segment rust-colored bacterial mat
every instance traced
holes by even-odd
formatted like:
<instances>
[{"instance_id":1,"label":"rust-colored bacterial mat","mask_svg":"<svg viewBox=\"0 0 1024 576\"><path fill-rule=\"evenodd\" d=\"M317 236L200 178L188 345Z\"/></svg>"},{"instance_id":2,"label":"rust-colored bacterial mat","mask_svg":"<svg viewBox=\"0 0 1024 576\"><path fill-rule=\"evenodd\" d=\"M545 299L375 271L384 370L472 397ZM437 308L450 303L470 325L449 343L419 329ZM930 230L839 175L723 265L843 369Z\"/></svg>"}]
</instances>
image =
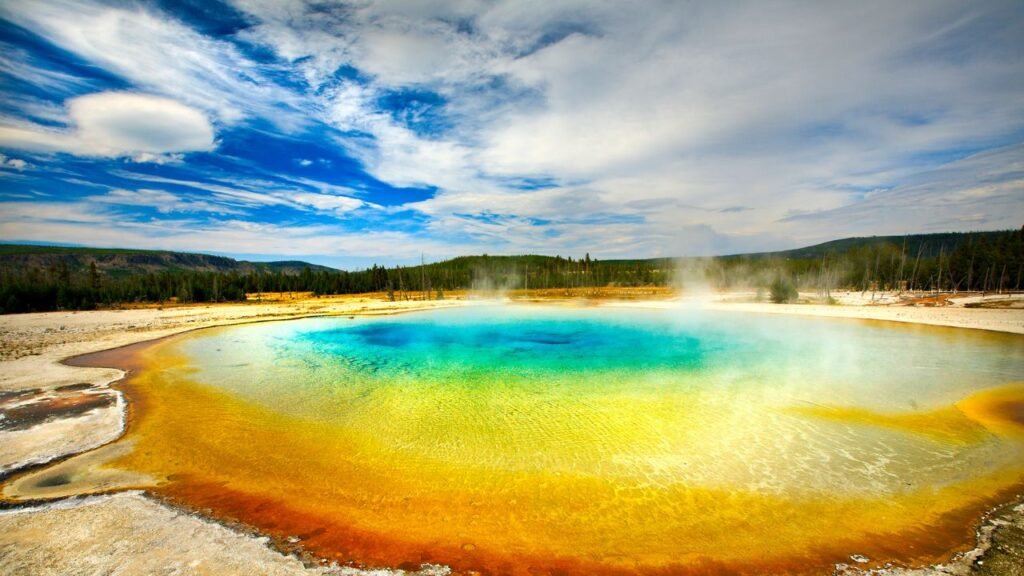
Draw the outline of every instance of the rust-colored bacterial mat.
<instances>
[{"instance_id":1,"label":"rust-colored bacterial mat","mask_svg":"<svg viewBox=\"0 0 1024 576\"><path fill-rule=\"evenodd\" d=\"M133 354L138 369L126 387L133 412L126 440L134 448L107 465L159 479L155 493L219 517L243 522L278 538L298 537L303 547L319 556L364 566L413 567L430 562L490 574L578 573L589 574L820 573L858 554L875 564L936 562L970 545L980 513L1024 481L1023 387L1024 339L973 331L724 313L475 307L385 318L307 320L205 330L160 342Z\"/></svg>"}]
</instances>

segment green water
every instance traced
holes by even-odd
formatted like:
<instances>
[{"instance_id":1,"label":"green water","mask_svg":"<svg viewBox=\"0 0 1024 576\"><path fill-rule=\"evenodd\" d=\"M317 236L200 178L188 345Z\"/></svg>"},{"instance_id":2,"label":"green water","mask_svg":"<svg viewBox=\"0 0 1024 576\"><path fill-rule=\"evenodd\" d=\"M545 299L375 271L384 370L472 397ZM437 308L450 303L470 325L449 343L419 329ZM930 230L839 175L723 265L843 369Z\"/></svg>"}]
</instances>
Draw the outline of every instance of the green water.
<instances>
[{"instance_id":1,"label":"green water","mask_svg":"<svg viewBox=\"0 0 1024 576\"><path fill-rule=\"evenodd\" d=\"M215 330L181 342L194 379L281 414L340 429L367 442L368 457L414 458L505 471L559 471L636 480L655 485L727 486L768 493L896 493L927 485L945 485L997 468L1020 456L1019 447L1007 451L998 441L957 444L903 431L802 417L789 411L791 407L835 406L891 413L918 413L951 405L974 391L1024 379L1023 340L972 332L846 321L675 310L580 309L482 306L380 318L324 318Z\"/></svg>"}]
</instances>

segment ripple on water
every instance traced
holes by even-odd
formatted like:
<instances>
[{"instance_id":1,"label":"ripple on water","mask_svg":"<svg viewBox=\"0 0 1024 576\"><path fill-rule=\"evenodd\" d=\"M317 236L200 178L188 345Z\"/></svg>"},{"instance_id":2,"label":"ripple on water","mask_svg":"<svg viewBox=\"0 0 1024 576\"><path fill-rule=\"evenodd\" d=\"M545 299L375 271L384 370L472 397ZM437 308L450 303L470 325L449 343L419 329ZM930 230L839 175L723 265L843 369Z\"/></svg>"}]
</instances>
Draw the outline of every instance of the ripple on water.
<instances>
[{"instance_id":1,"label":"ripple on water","mask_svg":"<svg viewBox=\"0 0 1024 576\"><path fill-rule=\"evenodd\" d=\"M971 536L963 518L1022 478L1024 439L1019 435L1024 392L1005 383L1024 380L1024 347L1020 338L823 320L588 310L476 309L358 320L317 319L197 332L153 348L129 392L145 406L129 436L138 446L115 464L169 481L159 489L172 498L237 517L281 535L321 532L303 538L304 546L336 559L394 566L427 559L461 568L504 573L528 570L586 572L732 567L753 572L841 562L858 552L877 562L936 559Z\"/></svg>"}]
</instances>

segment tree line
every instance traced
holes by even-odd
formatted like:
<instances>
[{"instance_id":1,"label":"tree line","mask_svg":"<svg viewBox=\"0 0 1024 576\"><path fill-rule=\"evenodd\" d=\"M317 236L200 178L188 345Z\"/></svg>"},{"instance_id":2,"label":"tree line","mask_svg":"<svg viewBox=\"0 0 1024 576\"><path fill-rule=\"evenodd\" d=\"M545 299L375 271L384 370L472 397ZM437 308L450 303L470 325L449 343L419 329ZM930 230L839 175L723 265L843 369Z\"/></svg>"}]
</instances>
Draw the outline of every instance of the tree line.
<instances>
[{"instance_id":1,"label":"tree line","mask_svg":"<svg viewBox=\"0 0 1024 576\"><path fill-rule=\"evenodd\" d=\"M918 236L914 243L889 241L878 243L854 243L810 257L805 251L792 251L800 257L775 254L692 259L603 260L554 256L469 256L418 266L373 267L355 271L304 268L297 273L283 270L217 271L167 270L108 273L98 269L95 262L72 268L61 258L46 266L0 265L0 313L89 309L133 303L244 301L253 292L310 292L321 295L379 292L394 300L444 298L444 291L463 290L485 291L592 288L610 286L679 286L685 289L695 278L718 289L742 288L770 288L790 296L795 289L815 289L827 295L832 289L970 291L1020 291L1024 285L1024 228L1015 231L940 235L940 246L928 245L928 236Z\"/></svg>"},{"instance_id":2,"label":"tree line","mask_svg":"<svg viewBox=\"0 0 1024 576\"><path fill-rule=\"evenodd\" d=\"M405 299L443 298L444 291L466 289L488 291L540 288L581 288L612 284L629 286L666 285L671 273L671 263L644 260L599 262L586 255L580 259L538 256L483 256L458 257L444 262L413 266L386 267L375 265L365 270L345 271L305 268L297 273L270 270L234 271L197 271L174 269L156 271L107 273L99 270L93 261L86 267L72 268L64 259L47 266L0 266L0 313L31 312L62 310L86 310L129 303L157 303L173 301L183 303L245 301L248 294L270 292L310 292L318 296L325 295L379 292L394 300Z\"/></svg>"},{"instance_id":3,"label":"tree line","mask_svg":"<svg viewBox=\"0 0 1024 576\"><path fill-rule=\"evenodd\" d=\"M778 286L782 284L805 290L817 290L825 294L834 289L848 289L864 291L924 291L947 292L971 291L990 292L1020 291L1024 286L1024 228L1015 231L934 235L936 239L929 244L927 236L919 236L914 244L892 241L855 245L845 249L826 252L817 257L789 258L774 256L740 256L713 259L706 269L706 276L717 288Z\"/></svg>"}]
</instances>

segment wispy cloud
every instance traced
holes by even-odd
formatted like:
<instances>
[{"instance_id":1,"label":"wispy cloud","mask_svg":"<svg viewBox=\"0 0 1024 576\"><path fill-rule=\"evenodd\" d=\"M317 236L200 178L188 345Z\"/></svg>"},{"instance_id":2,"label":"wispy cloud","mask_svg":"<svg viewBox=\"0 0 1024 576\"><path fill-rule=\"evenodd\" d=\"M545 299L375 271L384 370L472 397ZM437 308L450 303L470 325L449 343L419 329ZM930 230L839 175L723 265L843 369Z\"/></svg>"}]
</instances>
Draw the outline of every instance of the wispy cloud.
<instances>
[{"instance_id":1,"label":"wispy cloud","mask_svg":"<svg viewBox=\"0 0 1024 576\"><path fill-rule=\"evenodd\" d=\"M127 171L117 171L113 174L123 178L138 181L174 185L212 193L213 199L223 204L253 208L263 206L284 206L297 209L309 209L336 214L346 213L361 208L377 208L374 204L337 191L352 193L351 190L307 179L296 179L300 186L283 183L246 179L237 179L232 182L182 180Z\"/></svg>"},{"instance_id":2,"label":"wispy cloud","mask_svg":"<svg viewBox=\"0 0 1024 576\"><path fill-rule=\"evenodd\" d=\"M0 149L34 166L12 181L13 194L40 189L91 210L107 209L131 220L131 196L139 208L180 227L182 213L203 226L187 228L210 245L260 233L284 233L302 254L316 254L316 232L362 250L364 236L388 241L371 253L399 258L407 241L441 251L588 252L600 257L686 254L781 248L843 235L1017 226L1024 220L1020 168L1024 158L1024 76L1020 72L1024 10L1011 0L976 3L942 0L848 3L598 3L569 0L531 5L520 2L340 2L236 0L209 10L231 16L230 26L216 26L166 5L69 0L42 3L14 0L0 4L0 17L37 41L4 40L12 48L0 74L14 79L0 107ZM134 94L164 102L161 112L133 112L129 105L79 113L75 106L106 94ZM131 241L187 243L137 224ZM69 179L101 183L104 193L85 185L65 191ZM127 168L123 159L176 161ZM207 122L189 121L187 109L203 116ZM72 234L55 224L37 229ZM12 222L0 234L13 239Z\"/></svg>"},{"instance_id":3,"label":"wispy cloud","mask_svg":"<svg viewBox=\"0 0 1024 576\"><path fill-rule=\"evenodd\" d=\"M66 0L39 2L27 0L11 0L0 5L0 16L39 35L55 45L121 78L142 90L169 97L213 114L218 121L230 124L255 116L270 120L283 127L293 128L305 121L298 111L306 106L296 94L264 79L266 69L250 59L232 42L205 36L166 12L140 5L117 6L101 2Z\"/></svg>"},{"instance_id":4,"label":"wispy cloud","mask_svg":"<svg viewBox=\"0 0 1024 576\"><path fill-rule=\"evenodd\" d=\"M657 3L640 8L619 4L580 10L565 2L541 10L509 3L480 6L421 5L409 14L378 3L347 6L343 17L331 18L305 2L285 9L264 3L238 2L259 23L246 34L272 46L322 86L326 119L342 129L372 136L346 142L378 178L398 184L435 184L442 193L416 207L429 213L498 207L509 201L519 211L548 196L537 192L512 196L494 176L538 176L586 183L591 204L628 210L626 203L667 194L687 205L732 204L747 208L691 217L685 208L663 217L730 230L735 234L786 233L779 219L790 209L831 210L855 201L861 188L888 186L921 170L921 154L1006 143L1024 129L1024 102L1015 96L1024 88L1016 57L1023 45L1012 23L1024 24L1023 14L1008 2L970 6L949 2L911 2L898 5L733 5ZM378 106L380 93L407 86L441 93L456 127L440 135L420 135ZM509 86L523 97L508 102L479 87L488 83ZM366 76L340 80L323 72L345 66L357 67ZM636 228L637 235L661 228L657 217Z\"/></svg>"},{"instance_id":5,"label":"wispy cloud","mask_svg":"<svg viewBox=\"0 0 1024 576\"><path fill-rule=\"evenodd\" d=\"M247 255L268 253L283 256L316 255L345 262L368 258L413 262L423 251L433 255L458 253L470 248L466 245L442 242L402 232L381 232L351 233L338 226L324 225L285 225L234 219L210 221L206 220L170 218L158 221L126 219L124 213L92 202L64 203L8 202L0 216L0 233L2 237L27 241L51 241L58 237L64 242L94 246L166 249L206 253L214 252Z\"/></svg>"},{"instance_id":6,"label":"wispy cloud","mask_svg":"<svg viewBox=\"0 0 1024 576\"><path fill-rule=\"evenodd\" d=\"M1011 229L1020 227L1024 209L1024 145L1019 144L973 155L909 177L905 182L891 188L872 191L856 201L833 209L814 211L798 211L783 217L784 221L818 229L820 234L827 230L834 234L856 234L858 230L868 227L876 234L898 234L908 229L931 231L985 229Z\"/></svg>"},{"instance_id":7,"label":"wispy cloud","mask_svg":"<svg viewBox=\"0 0 1024 576\"><path fill-rule=\"evenodd\" d=\"M104 194L86 197L86 202L103 203L136 207L148 207L153 208L162 213L183 212L204 212L225 215L243 215L243 211L231 208L223 205L200 200L188 199L162 190L150 189L129 190L121 189L114 189Z\"/></svg>"}]
</instances>

